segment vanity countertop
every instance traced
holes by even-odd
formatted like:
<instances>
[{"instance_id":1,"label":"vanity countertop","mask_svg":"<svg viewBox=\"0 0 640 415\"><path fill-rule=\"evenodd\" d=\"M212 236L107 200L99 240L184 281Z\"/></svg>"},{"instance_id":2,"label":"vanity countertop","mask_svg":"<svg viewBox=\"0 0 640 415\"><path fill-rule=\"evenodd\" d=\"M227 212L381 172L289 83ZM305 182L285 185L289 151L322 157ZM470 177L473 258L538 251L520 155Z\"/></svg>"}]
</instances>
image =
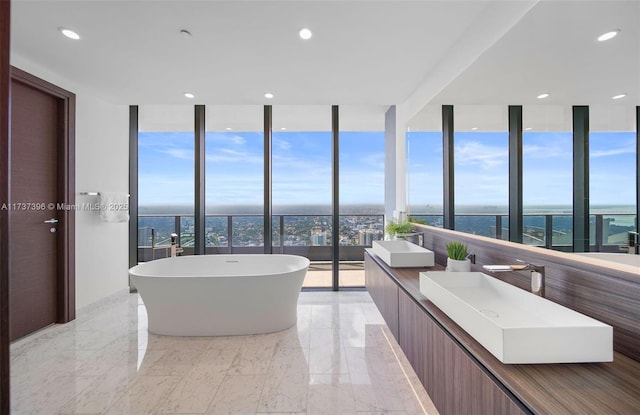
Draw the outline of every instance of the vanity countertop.
<instances>
[{"instance_id":1,"label":"vanity countertop","mask_svg":"<svg viewBox=\"0 0 640 415\"><path fill-rule=\"evenodd\" d=\"M421 293L419 287L419 272L425 269L392 269L367 249L367 253L394 281L460 345L481 365L486 369L515 396L534 413L545 414L640 414L640 362L614 351L614 361L606 363L564 364L503 364L461 328Z\"/></svg>"}]
</instances>

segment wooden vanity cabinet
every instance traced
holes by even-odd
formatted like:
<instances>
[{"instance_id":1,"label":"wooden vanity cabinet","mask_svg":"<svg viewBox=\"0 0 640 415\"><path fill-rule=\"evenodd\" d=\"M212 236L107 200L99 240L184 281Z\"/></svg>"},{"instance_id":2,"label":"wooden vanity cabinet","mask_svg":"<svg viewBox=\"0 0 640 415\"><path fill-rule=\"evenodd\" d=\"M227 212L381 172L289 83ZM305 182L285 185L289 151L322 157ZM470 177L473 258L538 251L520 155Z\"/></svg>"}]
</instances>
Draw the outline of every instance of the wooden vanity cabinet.
<instances>
[{"instance_id":1,"label":"wooden vanity cabinet","mask_svg":"<svg viewBox=\"0 0 640 415\"><path fill-rule=\"evenodd\" d=\"M471 357L467 353L448 333L369 256L365 254L365 271L366 285L371 296L407 358L441 415L470 415L531 414L525 409Z\"/></svg>"},{"instance_id":2,"label":"wooden vanity cabinet","mask_svg":"<svg viewBox=\"0 0 640 415\"><path fill-rule=\"evenodd\" d=\"M389 328L397 341L398 337L398 293L399 289L397 284L389 278L385 271L378 266L371 258L365 258L365 283L370 295L374 301Z\"/></svg>"},{"instance_id":3,"label":"wooden vanity cabinet","mask_svg":"<svg viewBox=\"0 0 640 415\"><path fill-rule=\"evenodd\" d=\"M452 414L490 414L494 415L505 414L526 414L531 412L522 409L470 356L433 320L403 290L399 290L399 335L398 342L441 415Z\"/></svg>"}]
</instances>

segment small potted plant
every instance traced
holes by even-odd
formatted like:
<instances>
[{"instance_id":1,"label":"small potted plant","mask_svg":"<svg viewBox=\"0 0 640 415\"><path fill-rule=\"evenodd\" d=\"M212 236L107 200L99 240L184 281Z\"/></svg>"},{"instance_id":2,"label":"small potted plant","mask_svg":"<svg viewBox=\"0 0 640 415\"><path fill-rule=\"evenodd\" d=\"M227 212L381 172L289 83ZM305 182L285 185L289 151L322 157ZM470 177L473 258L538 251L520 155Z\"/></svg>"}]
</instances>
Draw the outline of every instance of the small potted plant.
<instances>
[{"instance_id":1,"label":"small potted plant","mask_svg":"<svg viewBox=\"0 0 640 415\"><path fill-rule=\"evenodd\" d=\"M446 270L453 272L469 272L471 269L471 262L468 257L469 253L466 245L458 241L453 241L446 244L446 248L448 256L447 261L447 265Z\"/></svg>"},{"instance_id":2,"label":"small potted plant","mask_svg":"<svg viewBox=\"0 0 640 415\"><path fill-rule=\"evenodd\" d=\"M393 239L406 239L407 237L415 235L413 226L410 222L406 221L400 222L392 221L386 226L386 230L389 236Z\"/></svg>"}]
</instances>

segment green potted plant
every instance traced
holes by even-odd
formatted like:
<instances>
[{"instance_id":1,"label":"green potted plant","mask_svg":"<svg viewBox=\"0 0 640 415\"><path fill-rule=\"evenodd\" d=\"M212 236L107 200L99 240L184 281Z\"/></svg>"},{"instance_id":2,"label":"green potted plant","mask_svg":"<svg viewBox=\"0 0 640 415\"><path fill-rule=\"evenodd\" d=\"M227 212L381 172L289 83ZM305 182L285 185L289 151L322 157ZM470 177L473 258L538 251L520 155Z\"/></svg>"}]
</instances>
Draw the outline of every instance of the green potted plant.
<instances>
[{"instance_id":1,"label":"green potted plant","mask_svg":"<svg viewBox=\"0 0 640 415\"><path fill-rule=\"evenodd\" d=\"M386 227L386 231L391 238L402 238L405 236L413 234L413 226L410 222L406 221L402 222L391 221Z\"/></svg>"},{"instance_id":2,"label":"green potted plant","mask_svg":"<svg viewBox=\"0 0 640 415\"><path fill-rule=\"evenodd\" d=\"M471 263L468 257L469 254L467 246L463 243L458 241L453 241L446 244L446 248L448 257L446 270L454 272L469 272L471 268Z\"/></svg>"}]
</instances>

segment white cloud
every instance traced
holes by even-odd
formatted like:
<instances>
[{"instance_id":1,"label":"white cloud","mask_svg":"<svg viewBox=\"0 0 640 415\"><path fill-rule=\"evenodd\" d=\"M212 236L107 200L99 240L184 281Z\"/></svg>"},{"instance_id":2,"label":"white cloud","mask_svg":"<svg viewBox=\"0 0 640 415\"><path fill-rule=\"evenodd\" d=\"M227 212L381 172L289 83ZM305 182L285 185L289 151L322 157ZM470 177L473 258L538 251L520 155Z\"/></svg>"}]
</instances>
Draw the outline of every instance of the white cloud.
<instances>
[{"instance_id":1,"label":"white cloud","mask_svg":"<svg viewBox=\"0 0 640 415\"><path fill-rule=\"evenodd\" d=\"M490 146L478 142L470 141L455 146L454 158L456 163L462 165L468 165L479 166L483 169L488 170L508 163L508 149L505 147Z\"/></svg>"},{"instance_id":2,"label":"white cloud","mask_svg":"<svg viewBox=\"0 0 640 415\"><path fill-rule=\"evenodd\" d=\"M228 138L230 142L236 145L243 145L246 143L246 139L243 137L238 135L235 135Z\"/></svg>"},{"instance_id":3,"label":"white cloud","mask_svg":"<svg viewBox=\"0 0 640 415\"><path fill-rule=\"evenodd\" d=\"M230 163L261 164L264 162L262 154L252 154L248 152L239 151L231 149L221 149L216 152L212 153L208 153L205 157L207 162L216 163Z\"/></svg>"},{"instance_id":4,"label":"white cloud","mask_svg":"<svg viewBox=\"0 0 640 415\"><path fill-rule=\"evenodd\" d=\"M292 146L291 145L289 142L281 139L275 138L273 138L273 145L284 151L286 151L290 150Z\"/></svg>"},{"instance_id":5,"label":"white cloud","mask_svg":"<svg viewBox=\"0 0 640 415\"><path fill-rule=\"evenodd\" d=\"M614 156L624 154L635 154L636 148L635 150L635 145L627 145L623 147L613 148L612 149L594 150L590 151L590 158L596 158Z\"/></svg>"},{"instance_id":6,"label":"white cloud","mask_svg":"<svg viewBox=\"0 0 640 415\"><path fill-rule=\"evenodd\" d=\"M162 149L158 149L157 151L164 154L168 155L172 157L184 160L194 160L194 154L193 150L188 149L174 148L166 148Z\"/></svg>"}]
</instances>

